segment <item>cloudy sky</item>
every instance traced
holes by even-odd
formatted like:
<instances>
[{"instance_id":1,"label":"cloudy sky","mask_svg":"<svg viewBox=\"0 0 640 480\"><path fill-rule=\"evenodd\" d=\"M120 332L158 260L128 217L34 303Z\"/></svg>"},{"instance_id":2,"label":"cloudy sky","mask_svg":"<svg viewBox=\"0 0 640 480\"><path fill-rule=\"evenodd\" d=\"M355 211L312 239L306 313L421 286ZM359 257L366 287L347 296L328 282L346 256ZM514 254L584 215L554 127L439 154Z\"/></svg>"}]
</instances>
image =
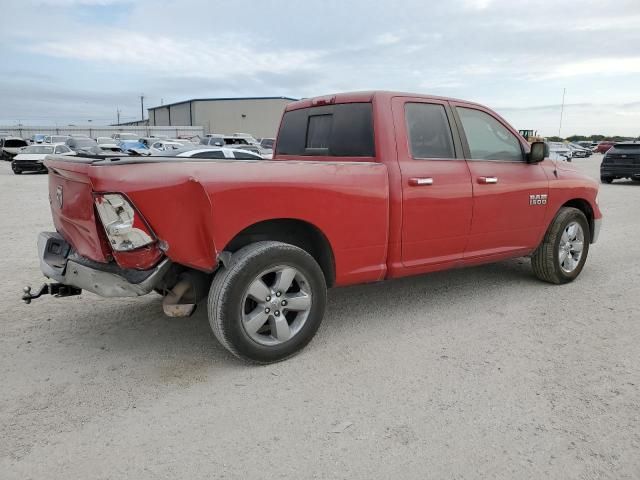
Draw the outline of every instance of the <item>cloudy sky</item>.
<instances>
[{"instance_id":1,"label":"cloudy sky","mask_svg":"<svg viewBox=\"0 0 640 480\"><path fill-rule=\"evenodd\" d=\"M543 0L539 1L483 0L342 0L226 0L2 0L3 20L0 30L0 124L54 125L115 122L118 107L123 121L140 118L139 95L144 94L147 107L196 97L277 96L305 97L350 90L389 89L451 96L481 102L497 110L517 128L533 128L548 136L558 133L563 87L567 93L562 135L594 133L640 135L640 0Z\"/></svg>"}]
</instances>

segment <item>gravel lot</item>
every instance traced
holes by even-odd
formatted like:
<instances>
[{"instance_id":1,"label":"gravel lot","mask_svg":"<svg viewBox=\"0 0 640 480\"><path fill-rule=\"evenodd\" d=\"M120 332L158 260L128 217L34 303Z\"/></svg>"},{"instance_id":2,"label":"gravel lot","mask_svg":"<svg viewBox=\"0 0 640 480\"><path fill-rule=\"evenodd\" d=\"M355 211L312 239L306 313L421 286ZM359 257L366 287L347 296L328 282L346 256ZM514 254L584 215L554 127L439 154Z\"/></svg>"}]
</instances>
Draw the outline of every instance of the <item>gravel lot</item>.
<instances>
[{"instance_id":1,"label":"gravel lot","mask_svg":"<svg viewBox=\"0 0 640 480\"><path fill-rule=\"evenodd\" d=\"M35 244L37 232L51 229L45 175L13 176L8 162L0 162L0 236L3 254L0 299L0 475L1 479L290 478L481 478L636 479L640 477L640 318L636 301L640 292L640 185L624 182L601 186L600 202L605 216L602 234L577 282L563 286L550 286L534 279L527 259L331 291L326 318L314 341L295 359L267 367L247 366L226 353L213 339L203 307L188 319L165 318L158 295L128 300L106 300L90 294L64 299L47 298L26 306L19 301L22 285L41 283ZM596 178L601 155L573 162Z\"/></svg>"}]
</instances>

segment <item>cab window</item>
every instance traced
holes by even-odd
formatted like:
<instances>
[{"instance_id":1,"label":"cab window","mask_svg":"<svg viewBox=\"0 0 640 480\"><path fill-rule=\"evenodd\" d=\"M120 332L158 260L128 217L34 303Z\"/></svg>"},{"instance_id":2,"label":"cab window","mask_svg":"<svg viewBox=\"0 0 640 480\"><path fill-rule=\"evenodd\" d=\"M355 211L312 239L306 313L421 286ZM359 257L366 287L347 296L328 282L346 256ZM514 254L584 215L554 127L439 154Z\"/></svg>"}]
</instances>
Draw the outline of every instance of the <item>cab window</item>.
<instances>
[{"instance_id":1,"label":"cab window","mask_svg":"<svg viewBox=\"0 0 640 480\"><path fill-rule=\"evenodd\" d=\"M451 131L444 106L438 104L416 103L406 103L405 110L406 125L411 155L414 159L429 159L433 158L446 159L455 159L455 153Z\"/></svg>"},{"instance_id":2,"label":"cab window","mask_svg":"<svg viewBox=\"0 0 640 480\"><path fill-rule=\"evenodd\" d=\"M470 160L477 160L524 161L524 157L520 141L508 129L492 116L482 111L469 108L457 107L457 112L460 118L470 151Z\"/></svg>"}]
</instances>

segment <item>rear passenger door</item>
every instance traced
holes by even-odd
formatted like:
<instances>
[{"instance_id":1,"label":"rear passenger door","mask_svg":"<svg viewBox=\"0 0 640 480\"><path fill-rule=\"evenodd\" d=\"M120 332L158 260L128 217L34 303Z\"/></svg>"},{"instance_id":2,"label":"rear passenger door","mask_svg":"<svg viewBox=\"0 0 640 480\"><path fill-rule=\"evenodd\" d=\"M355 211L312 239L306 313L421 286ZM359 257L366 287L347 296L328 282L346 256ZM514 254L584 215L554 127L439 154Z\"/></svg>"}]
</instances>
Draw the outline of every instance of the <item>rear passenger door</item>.
<instances>
[{"instance_id":1,"label":"rear passenger door","mask_svg":"<svg viewBox=\"0 0 640 480\"><path fill-rule=\"evenodd\" d=\"M534 248L545 228L544 222L548 191L548 180L541 164L526 164L526 147L512 129L491 111L475 105L451 102L455 111L456 119L470 170L473 188L473 219L465 258L507 255Z\"/></svg>"},{"instance_id":2,"label":"rear passenger door","mask_svg":"<svg viewBox=\"0 0 640 480\"><path fill-rule=\"evenodd\" d=\"M407 97L394 97L392 106L396 131L398 160L402 179L402 262L405 267L417 270L429 270L429 266L451 262L462 259L470 228L472 211L472 189L469 170L458 137L454 134L455 130L451 111L448 102Z\"/></svg>"}]
</instances>

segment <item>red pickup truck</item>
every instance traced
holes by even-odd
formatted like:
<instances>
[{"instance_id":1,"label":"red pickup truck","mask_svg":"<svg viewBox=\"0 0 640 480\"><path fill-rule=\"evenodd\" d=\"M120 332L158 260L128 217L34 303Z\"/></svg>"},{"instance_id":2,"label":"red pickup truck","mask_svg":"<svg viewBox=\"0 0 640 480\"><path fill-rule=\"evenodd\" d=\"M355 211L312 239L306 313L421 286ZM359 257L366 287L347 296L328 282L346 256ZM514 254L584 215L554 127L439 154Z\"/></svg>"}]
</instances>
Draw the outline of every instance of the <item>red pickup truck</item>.
<instances>
[{"instance_id":1,"label":"red pickup truck","mask_svg":"<svg viewBox=\"0 0 640 480\"><path fill-rule=\"evenodd\" d=\"M130 157L102 159L48 156L50 204L56 232L42 232L38 239L41 270L56 283L44 284L36 293L25 287L25 302L46 293L64 297L87 290L106 297L140 296L154 291L164 296L163 306L167 315L189 315L199 301L207 299L209 321L217 339L235 355L261 364L285 359L303 348L313 337L324 315L327 288L382 280L530 255L534 274L542 280L558 284L575 280L585 264L589 247L598 237L602 216L597 203L598 184L565 163L546 159L544 142L528 144L504 119L486 107L471 102L414 94L386 92L358 92L307 99L289 104L282 118L272 160L233 160L196 158Z\"/></svg>"}]
</instances>

